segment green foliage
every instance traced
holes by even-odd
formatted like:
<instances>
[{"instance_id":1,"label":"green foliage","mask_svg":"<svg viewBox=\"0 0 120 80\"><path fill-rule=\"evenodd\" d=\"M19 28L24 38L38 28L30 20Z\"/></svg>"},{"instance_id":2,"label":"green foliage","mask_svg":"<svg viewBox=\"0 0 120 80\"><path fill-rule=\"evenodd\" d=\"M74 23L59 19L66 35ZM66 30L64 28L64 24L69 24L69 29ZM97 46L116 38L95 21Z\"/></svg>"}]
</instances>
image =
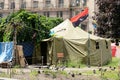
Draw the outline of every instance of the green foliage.
<instances>
[{"instance_id":1,"label":"green foliage","mask_svg":"<svg viewBox=\"0 0 120 80\"><path fill-rule=\"evenodd\" d=\"M17 42L25 42L32 41L39 42L43 39L51 37L49 35L49 33L50 29L54 27L63 21L62 19L58 18L53 18L47 17L37 14L25 11L26 10L20 10L20 11L13 13L12 13L5 18L0 18L0 42L13 41L14 31L15 26L17 30Z\"/></svg>"},{"instance_id":2,"label":"green foliage","mask_svg":"<svg viewBox=\"0 0 120 80\"><path fill-rule=\"evenodd\" d=\"M35 70L31 70L31 71L30 75L33 76L37 76L38 74L39 73Z\"/></svg>"},{"instance_id":3,"label":"green foliage","mask_svg":"<svg viewBox=\"0 0 120 80\"><path fill-rule=\"evenodd\" d=\"M32 69L30 73L30 79L33 80L37 80L38 73L37 70L33 69Z\"/></svg>"},{"instance_id":4,"label":"green foliage","mask_svg":"<svg viewBox=\"0 0 120 80\"><path fill-rule=\"evenodd\" d=\"M68 61L67 64L68 67L74 67L75 68L84 67L87 66L80 61L75 63L76 62Z\"/></svg>"},{"instance_id":5,"label":"green foliage","mask_svg":"<svg viewBox=\"0 0 120 80\"><path fill-rule=\"evenodd\" d=\"M107 66L110 67L108 66L118 67L118 66L120 62L119 63L120 59L119 58L113 57L111 62L107 65L105 66Z\"/></svg>"},{"instance_id":6,"label":"green foliage","mask_svg":"<svg viewBox=\"0 0 120 80\"><path fill-rule=\"evenodd\" d=\"M67 77L68 75L69 74L65 71L58 71L58 73L63 75Z\"/></svg>"},{"instance_id":7,"label":"green foliage","mask_svg":"<svg viewBox=\"0 0 120 80\"><path fill-rule=\"evenodd\" d=\"M117 73L119 72L115 71L108 71L104 73L103 78L115 80L119 80L118 74Z\"/></svg>"},{"instance_id":8,"label":"green foliage","mask_svg":"<svg viewBox=\"0 0 120 80\"><path fill-rule=\"evenodd\" d=\"M9 77L9 75L4 72L2 72L1 74L0 72L0 77Z\"/></svg>"},{"instance_id":9,"label":"green foliage","mask_svg":"<svg viewBox=\"0 0 120 80\"><path fill-rule=\"evenodd\" d=\"M98 26L97 30L97 34L102 37L111 38L115 38L113 39L120 38L120 30L119 25L120 21L119 17L120 19L120 14L119 16L120 10L119 12L120 8L119 0L113 0L115 1L111 0L96 0L97 5L99 10L99 12L96 12L96 19L99 26Z\"/></svg>"}]
</instances>

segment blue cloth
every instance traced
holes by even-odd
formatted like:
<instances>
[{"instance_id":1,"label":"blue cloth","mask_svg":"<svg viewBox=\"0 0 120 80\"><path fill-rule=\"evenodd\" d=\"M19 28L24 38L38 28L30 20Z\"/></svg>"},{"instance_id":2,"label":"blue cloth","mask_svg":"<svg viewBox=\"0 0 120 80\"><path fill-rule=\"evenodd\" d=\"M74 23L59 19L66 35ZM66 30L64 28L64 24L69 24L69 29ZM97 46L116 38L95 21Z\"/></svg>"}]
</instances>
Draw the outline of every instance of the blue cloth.
<instances>
[{"instance_id":1,"label":"blue cloth","mask_svg":"<svg viewBox=\"0 0 120 80\"><path fill-rule=\"evenodd\" d=\"M13 42L0 42L0 63L4 62L8 62L12 61L13 55Z\"/></svg>"},{"instance_id":2,"label":"blue cloth","mask_svg":"<svg viewBox=\"0 0 120 80\"><path fill-rule=\"evenodd\" d=\"M94 29L98 28L97 27L97 25L95 24L93 24Z\"/></svg>"},{"instance_id":3,"label":"blue cloth","mask_svg":"<svg viewBox=\"0 0 120 80\"><path fill-rule=\"evenodd\" d=\"M95 20L93 20L92 23L94 29L96 29L98 26L97 21Z\"/></svg>"},{"instance_id":4,"label":"blue cloth","mask_svg":"<svg viewBox=\"0 0 120 80\"><path fill-rule=\"evenodd\" d=\"M31 42L24 42L22 43L18 43L18 45L22 45L23 47L23 52L25 57L31 57L33 53L34 48L34 44Z\"/></svg>"},{"instance_id":5,"label":"blue cloth","mask_svg":"<svg viewBox=\"0 0 120 80\"><path fill-rule=\"evenodd\" d=\"M55 32L51 30L50 29L50 34L49 35L51 36L55 34Z\"/></svg>"}]
</instances>

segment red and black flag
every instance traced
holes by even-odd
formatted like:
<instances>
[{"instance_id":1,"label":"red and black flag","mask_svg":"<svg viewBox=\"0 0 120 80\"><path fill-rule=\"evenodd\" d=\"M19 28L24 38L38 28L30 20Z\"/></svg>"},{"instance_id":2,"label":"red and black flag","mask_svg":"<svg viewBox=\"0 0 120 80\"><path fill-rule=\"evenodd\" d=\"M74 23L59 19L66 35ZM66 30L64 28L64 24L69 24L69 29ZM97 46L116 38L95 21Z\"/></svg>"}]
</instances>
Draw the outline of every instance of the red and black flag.
<instances>
[{"instance_id":1,"label":"red and black flag","mask_svg":"<svg viewBox=\"0 0 120 80\"><path fill-rule=\"evenodd\" d=\"M85 8L83 11L76 15L71 18L70 20L76 28L76 26L77 26L88 17L88 8Z\"/></svg>"}]
</instances>

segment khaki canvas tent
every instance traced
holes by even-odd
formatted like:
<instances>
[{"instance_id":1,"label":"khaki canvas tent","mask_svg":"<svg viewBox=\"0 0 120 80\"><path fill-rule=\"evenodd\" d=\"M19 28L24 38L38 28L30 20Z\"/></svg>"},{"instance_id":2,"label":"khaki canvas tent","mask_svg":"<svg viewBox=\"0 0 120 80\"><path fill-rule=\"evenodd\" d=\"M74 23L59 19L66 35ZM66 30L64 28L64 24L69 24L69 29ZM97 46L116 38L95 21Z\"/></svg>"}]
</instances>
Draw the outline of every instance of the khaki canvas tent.
<instances>
[{"instance_id":1,"label":"khaki canvas tent","mask_svg":"<svg viewBox=\"0 0 120 80\"><path fill-rule=\"evenodd\" d=\"M55 27L59 27L61 28L57 28L55 33L54 36L49 39L43 40L42 44L43 43L46 43L47 47L46 48L46 52L41 51L42 55L46 54L45 58L47 59L46 62L47 63L56 64L60 56L65 62L70 62L80 64L78 63L84 62L82 63L88 64L88 61L90 65L103 65L109 62L112 58L111 53L110 40L103 38L99 37L89 34L81 29L82 28L77 27L73 27L72 23L67 19L59 25ZM40 46L43 47L44 47L44 45ZM54 30L54 29L55 28L51 29ZM61 53L63 54L60 54Z\"/></svg>"}]
</instances>

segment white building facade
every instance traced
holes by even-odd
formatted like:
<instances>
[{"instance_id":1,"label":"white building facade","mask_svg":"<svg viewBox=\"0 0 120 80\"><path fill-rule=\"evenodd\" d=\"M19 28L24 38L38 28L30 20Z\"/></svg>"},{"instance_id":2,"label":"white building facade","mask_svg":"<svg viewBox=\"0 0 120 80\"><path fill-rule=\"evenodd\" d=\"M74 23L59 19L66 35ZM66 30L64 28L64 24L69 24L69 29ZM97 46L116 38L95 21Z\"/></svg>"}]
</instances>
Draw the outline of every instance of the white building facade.
<instances>
[{"instance_id":1,"label":"white building facade","mask_svg":"<svg viewBox=\"0 0 120 80\"><path fill-rule=\"evenodd\" d=\"M89 18L82 23L82 28L87 31L88 30L92 31L93 30L91 26L92 26L91 22L91 20L92 22L91 17L95 14L93 13L95 8L93 7L95 7L94 4L95 6L94 0L0 0L0 17L3 17L9 14L14 11L17 11L21 9L24 9L34 13L38 13L42 15L44 15L48 17L60 17L64 19L68 19L80 12L85 8L83 7L88 7L89 9ZM86 27L90 26L89 27L89 28Z\"/></svg>"}]
</instances>

